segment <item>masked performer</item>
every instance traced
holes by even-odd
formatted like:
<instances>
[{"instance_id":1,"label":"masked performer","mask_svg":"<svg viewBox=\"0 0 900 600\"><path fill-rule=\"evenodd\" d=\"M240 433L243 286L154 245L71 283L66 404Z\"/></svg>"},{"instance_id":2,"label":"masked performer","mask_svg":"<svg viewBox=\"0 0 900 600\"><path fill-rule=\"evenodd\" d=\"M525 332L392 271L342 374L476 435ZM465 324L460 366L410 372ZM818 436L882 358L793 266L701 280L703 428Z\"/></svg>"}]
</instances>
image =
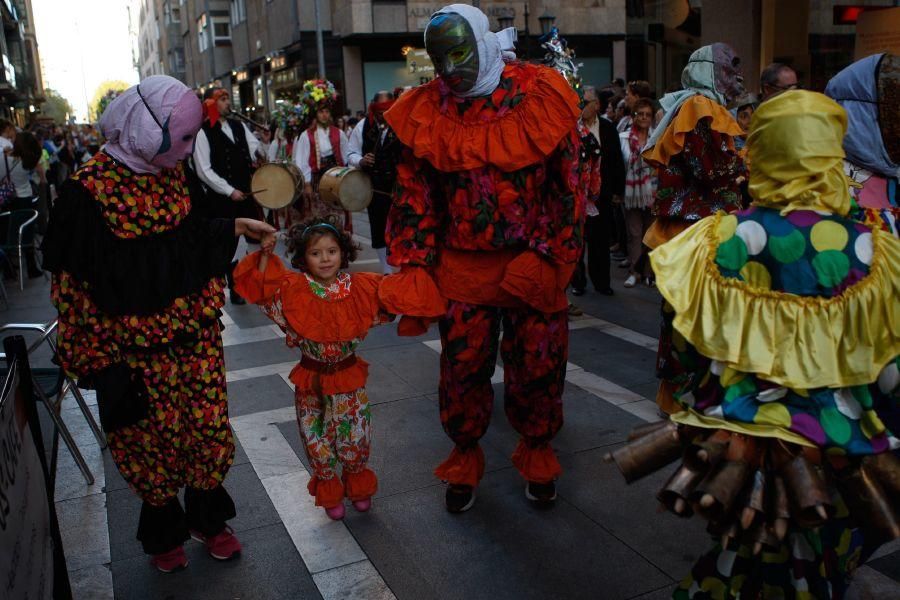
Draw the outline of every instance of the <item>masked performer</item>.
<instances>
[{"instance_id":1,"label":"masked performer","mask_svg":"<svg viewBox=\"0 0 900 600\"><path fill-rule=\"evenodd\" d=\"M876 54L865 58L852 64L832 78L825 90L826 95L835 99L848 112L849 128L843 144L847 156L844 163L845 172L854 183L851 193L856 204L855 215L861 220L871 223L878 223L885 229L898 234L900 214L898 191L898 179L900 175L900 56L888 54Z\"/></svg>"},{"instance_id":2,"label":"masked performer","mask_svg":"<svg viewBox=\"0 0 900 600\"><path fill-rule=\"evenodd\" d=\"M735 146L735 137L744 133L725 106L744 92L739 59L727 44L717 43L699 49L692 54L682 74L683 90L665 95L661 101L665 115L648 140L643 156L646 162L657 169L658 181L652 212L656 218L644 237L644 244L652 249L667 241L696 222L721 210L731 212L741 207L741 184L746 175L744 163ZM685 373L679 350L682 341L671 326L672 312L664 303L657 368L661 381L656 402L666 411L673 409L670 390Z\"/></svg>"},{"instance_id":3,"label":"masked performer","mask_svg":"<svg viewBox=\"0 0 900 600\"><path fill-rule=\"evenodd\" d=\"M391 92L382 91L377 93L369 107L369 111L365 119L361 120L352 131L348 145L349 150L348 161L349 166L363 169L371 175L374 193L371 202L367 208L371 233L372 246L376 251L384 273L389 275L393 271L387 263L387 252L385 238L387 219L396 178L396 171L401 145L393 131L384 120L384 112L392 106L394 101Z\"/></svg>"},{"instance_id":4,"label":"masked performer","mask_svg":"<svg viewBox=\"0 0 900 600\"><path fill-rule=\"evenodd\" d=\"M300 170L304 179L303 195L307 204L304 219L314 215L338 214L342 212L339 207L323 205L319 193L319 183L325 172L335 166L345 166L348 153L347 138L339 128L333 125L332 116L332 108L337 98L337 93L332 83L325 80L309 80L304 85L305 99L314 118L313 123L297 138L293 148L293 161ZM344 229L352 230L352 222L349 212L344 211Z\"/></svg>"},{"instance_id":5,"label":"masked performer","mask_svg":"<svg viewBox=\"0 0 900 600\"><path fill-rule=\"evenodd\" d=\"M579 98L563 77L550 68L522 63L504 64L501 48L511 48L513 31L491 33L486 15L469 5L454 4L437 11L426 28L425 45L440 78L405 93L385 116L405 148L397 172L397 191L388 221L388 262L403 269L398 276L385 280L398 288L397 295L411 301L435 281L450 305L440 322L441 344L440 416L445 431L456 447L435 473L449 484L445 499L450 512L466 511L474 502L474 491L483 474L484 457L478 443L488 427L493 404L491 376L495 368L500 326L504 332L499 348L504 360L505 414L521 437L512 461L526 480L526 497L547 505L556 498L555 481L561 469L550 443L562 424L562 397L568 344L566 287L581 249L584 205L579 185ZM401 325L402 334L415 330L408 316ZM418 315L414 307L401 313Z\"/></svg>"},{"instance_id":6,"label":"masked performer","mask_svg":"<svg viewBox=\"0 0 900 600\"><path fill-rule=\"evenodd\" d=\"M685 353L691 356L690 373L673 393L681 411L612 455L630 482L684 455L682 464L659 493L658 499L678 516L688 517L695 511L710 521L710 529L723 543L701 559L675 593L674 598L841 598L861 552L861 536L872 547L900 536L900 461L892 451L900 447L900 380L897 363L900 341L897 295L900 291L900 242L889 233L847 218L851 207L841 145L847 125L845 110L822 94L790 90L762 103L747 138L751 165L749 191L754 200L749 210L709 217L650 254L660 291L675 310L674 326L685 340Z\"/></svg>"},{"instance_id":7,"label":"masked performer","mask_svg":"<svg viewBox=\"0 0 900 600\"><path fill-rule=\"evenodd\" d=\"M171 77L153 75L125 92L109 104L99 124L109 143L66 182L54 207L43 248L45 268L53 273L52 299L59 312L58 350L63 367L83 387L94 388L113 460L133 491L143 499L137 536L156 567L166 573L188 565L182 545L190 535L204 542L213 558L224 560L235 556L242 548L225 521L235 516L234 503L222 485L233 459L234 447L228 420L223 350L218 320L224 300L224 281L239 235L274 232L267 224L247 219L207 219L193 211L193 203L204 195L197 177L187 175L181 161L189 155L202 120L201 103L190 89ZM185 488L185 510L176 495Z\"/></svg>"}]
</instances>

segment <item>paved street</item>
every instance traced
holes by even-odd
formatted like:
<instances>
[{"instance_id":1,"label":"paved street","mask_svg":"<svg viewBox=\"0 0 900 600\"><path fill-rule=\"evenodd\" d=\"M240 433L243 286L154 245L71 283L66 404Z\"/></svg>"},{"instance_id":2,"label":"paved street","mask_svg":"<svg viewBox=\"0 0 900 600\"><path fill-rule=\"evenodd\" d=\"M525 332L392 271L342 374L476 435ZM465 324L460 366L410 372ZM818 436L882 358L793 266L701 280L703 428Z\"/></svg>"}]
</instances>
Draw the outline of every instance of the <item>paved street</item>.
<instances>
[{"instance_id":1,"label":"paved street","mask_svg":"<svg viewBox=\"0 0 900 600\"><path fill-rule=\"evenodd\" d=\"M709 543L700 519L682 520L656 511L655 492L668 473L664 471L627 487L614 466L603 463L603 455L623 442L631 427L656 418L654 364L659 294L647 287L623 288L624 271L613 267L614 298L591 293L577 300L586 315L572 319L563 429L554 442L564 470L555 508L543 511L532 508L524 498L523 483L509 460L518 438L503 415L501 369L495 373L495 416L483 444L488 465L475 508L463 515L448 515L443 506L444 488L431 471L452 449L438 422L437 395L439 342L436 328L419 338L399 338L392 324L373 330L359 352L371 365L368 386L375 428L371 465L381 479L372 512L361 515L350 509L344 522L331 522L305 491L309 475L294 417L293 393L287 377L300 355L285 346L279 331L255 306L227 306L224 321L230 412L239 450L225 485L236 501L238 516L231 522L245 548L242 557L229 563L215 563L196 542L188 542L189 569L164 576L151 567L134 536L140 504L121 479L107 453L101 453L73 405L63 411L98 480L87 487L65 449L61 450L57 504L72 582L78 599L383 599L567 598L664 599ZM900 552L895 544L861 570L855 598L900 598ZM53 317L46 280L29 280L24 293L9 286L11 307L1 318L8 321L45 321ZM366 215L357 215L356 228L364 250L354 270L377 270L377 259L367 243Z\"/></svg>"}]
</instances>

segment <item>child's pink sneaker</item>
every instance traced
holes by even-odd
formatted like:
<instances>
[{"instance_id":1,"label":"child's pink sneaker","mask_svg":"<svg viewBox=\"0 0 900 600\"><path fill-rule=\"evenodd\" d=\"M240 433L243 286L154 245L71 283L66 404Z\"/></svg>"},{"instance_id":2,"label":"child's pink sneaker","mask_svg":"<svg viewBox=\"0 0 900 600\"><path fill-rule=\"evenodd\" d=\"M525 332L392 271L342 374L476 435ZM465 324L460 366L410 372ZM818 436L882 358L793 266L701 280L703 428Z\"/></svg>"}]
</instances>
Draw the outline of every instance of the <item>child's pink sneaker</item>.
<instances>
[{"instance_id":1,"label":"child's pink sneaker","mask_svg":"<svg viewBox=\"0 0 900 600\"><path fill-rule=\"evenodd\" d=\"M194 530L190 531L191 537L197 541L205 544L208 552L215 559L224 561L235 557L240 554L242 547L235 535L230 527L226 526L223 531L216 535L208 538L199 532Z\"/></svg>"},{"instance_id":2,"label":"child's pink sneaker","mask_svg":"<svg viewBox=\"0 0 900 600\"><path fill-rule=\"evenodd\" d=\"M176 548L164 553L153 555L150 563L163 573L170 573L184 569L188 566L188 560L184 551L183 546L177 546Z\"/></svg>"},{"instance_id":3,"label":"child's pink sneaker","mask_svg":"<svg viewBox=\"0 0 900 600\"><path fill-rule=\"evenodd\" d=\"M342 520L345 515L345 509L343 503L336 506L324 509L329 518L333 520Z\"/></svg>"},{"instance_id":4,"label":"child's pink sneaker","mask_svg":"<svg viewBox=\"0 0 900 600\"><path fill-rule=\"evenodd\" d=\"M353 501L353 505L356 511L361 512L365 512L369 511L372 505L372 501L371 497L364 499Z\"/></svg>"}]
</instances>

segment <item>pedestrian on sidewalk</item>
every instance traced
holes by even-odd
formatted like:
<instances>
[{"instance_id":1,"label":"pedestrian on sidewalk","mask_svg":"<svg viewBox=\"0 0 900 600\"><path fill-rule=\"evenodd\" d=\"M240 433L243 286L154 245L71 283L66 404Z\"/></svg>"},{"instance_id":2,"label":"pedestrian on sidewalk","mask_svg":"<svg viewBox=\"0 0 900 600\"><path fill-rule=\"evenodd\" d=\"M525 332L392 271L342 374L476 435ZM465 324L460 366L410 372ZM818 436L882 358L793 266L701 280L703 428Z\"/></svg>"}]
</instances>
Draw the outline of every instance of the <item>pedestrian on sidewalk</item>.
<instances>
[{"instance_id":1,"label":"pedestrian on sidewalk","mask_svg":"<svg viewBox=\"0 0 900 600\"><path fill-rule=\"evenodd\" d=\"M224 279L240 235L275 232L268 224L248 219L207 219L191 209L204 193L197 178L187 176L182 161L188 157L202 120L201 103L189 88L169 76L151 76L119 95L106 109L99 124L108 143L63 185L52 212L43 247L44 268L53 273L51 295L59 314L58 347L62 365L81 387L96 389L101 423L106 433L111 455L124 479L142 500L137 537L159 571L170 572L188 566L183 544L190 536L204 543L211 557L224 561L239 554L241 546L226 522L235 516L234 503L222 484L233 460L234 446L228 418L223 350L219 321L224 300ZM179 490L185 489L185 509L178 500Z\"/></svg>"},{"instance_id":2,"label":"pedestrian on sidewalk","mask_svg":"<svg viewBox=\"0 0 900 600\"><path fill-rule=\"evenodd\" d=\"M285 332L287 346L300 348L303 356L289 377L295 386L295 402L299 429L313 473L307 489L331 519L340 520L345 516L344 497L348 498L358 512L368 511L377 488L377 476L368 466L371 438L369 401L365 387L369 365L356 355L356 350L372 327L394 319L379 298L385 296L387 305L398 311L408 308L390 301L394 296L402 300L403 290L380 292L383 276L364 272L350 274L344 271L356 257L358 250L338 215L306 221L292 227L288 234L288 249L292 264L300 273L288 270L277 256L272 255L274 234L263 240L266 250L250 254L241 261L235 271L236 285L242 296L255 303ZM434 289L431 314L443 314L444 303Z\"/></svg>"},{"instance_id":3,"label":"pedestrian on sidewalk","mask_svg":"<svg viewBox=\"0 0 900 600\"><path fill-rule=\"evenodd\" d=\"M643 243L643 238L653 219L650 210L653 204L656 187L656 174L654 169L644 161L641 152L651 132L654 116L654 108L651 101L641 97L634 102L632 127L620 134L621 151L626 168L625 190L623 200L627 230L627 264L629 268L629 274L623 285L628 288L633 287L642 279L647 285L651 285L651 271L646 248Z\"/></svg>"}]
</instances>

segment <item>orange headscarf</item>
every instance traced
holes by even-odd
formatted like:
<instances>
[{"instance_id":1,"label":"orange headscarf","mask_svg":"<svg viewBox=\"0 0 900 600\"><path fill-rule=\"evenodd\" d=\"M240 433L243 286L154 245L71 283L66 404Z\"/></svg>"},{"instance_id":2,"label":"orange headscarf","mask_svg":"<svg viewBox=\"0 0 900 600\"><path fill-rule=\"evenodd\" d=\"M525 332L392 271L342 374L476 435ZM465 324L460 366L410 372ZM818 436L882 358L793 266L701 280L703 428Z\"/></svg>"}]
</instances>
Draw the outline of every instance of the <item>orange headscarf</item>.
<instances>
[{"instance_id":1,"label":"orange headscarf","mask_svg":"<svg viewBox=\"0 0 900 600\"><path fill-rule=\"evenodd\" d=\"M203 114L204 120L208 120L213 127L218 122L220 115L217 106L217 100L229 94L225 89L217 89L212 93L211 97L203 101Z\"/></svg>"}]
</instances>

